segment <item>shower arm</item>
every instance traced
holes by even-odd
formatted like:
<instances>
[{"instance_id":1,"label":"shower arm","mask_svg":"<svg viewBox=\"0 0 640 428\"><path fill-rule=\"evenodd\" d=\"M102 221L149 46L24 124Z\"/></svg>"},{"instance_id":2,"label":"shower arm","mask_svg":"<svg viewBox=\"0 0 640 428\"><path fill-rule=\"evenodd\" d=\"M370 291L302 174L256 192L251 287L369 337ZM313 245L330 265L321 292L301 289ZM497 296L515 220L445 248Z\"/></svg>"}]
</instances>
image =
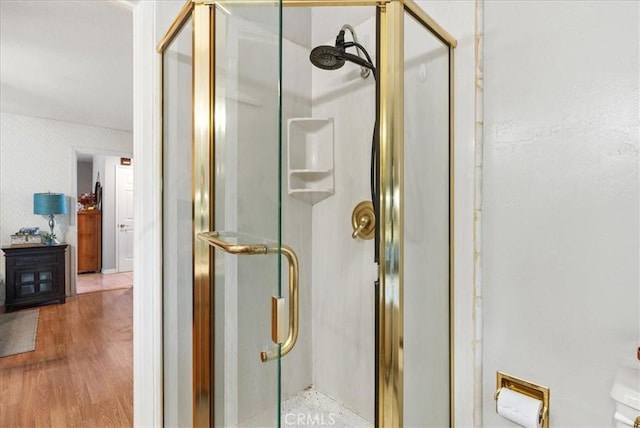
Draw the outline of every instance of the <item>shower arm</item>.
<instances>
[{"instance_id":1,"label":"shower arm","mask_svg":"<svg viewBox=\"0 0 640 428\"><path fill-rule=\"evenodd\" d=\"M350 31L354 44L352 45L356 47L357 56L364 61L366 59L362 57L360 50L360 46L357 36L353 27L348 24L344 24L341 29L341 31ZM361 65L361 70L360 74L363 79L368 77L371 71L370 69L366 67ZM347 43L345 46L349 44Z\"/></svg>"}]
</instances>

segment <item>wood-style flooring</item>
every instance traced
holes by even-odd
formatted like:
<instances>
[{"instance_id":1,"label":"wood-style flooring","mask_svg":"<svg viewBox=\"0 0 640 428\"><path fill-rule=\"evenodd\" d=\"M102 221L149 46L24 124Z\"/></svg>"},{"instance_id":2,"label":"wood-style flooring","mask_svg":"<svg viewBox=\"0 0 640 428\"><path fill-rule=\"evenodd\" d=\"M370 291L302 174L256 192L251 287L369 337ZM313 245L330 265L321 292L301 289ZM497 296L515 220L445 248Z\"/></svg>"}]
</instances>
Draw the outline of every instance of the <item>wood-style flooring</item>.
<instances>
[{"instance_id":1,"label":"wood-style flooring","mask_svg":"<svg viewBox=\"0 0 640 428\"><path fill-rule=\"evenodd\" d=\"M81 294L93 292L99 292L117 289L131 288L133 285L133 271L129 272L125 272L109 274L97 273L85 273L77 275L76 290L77 294Z\"/></svg>"},{"instance_id":2,"label":"wood-style flooring","mask_svg":"<svg viewBox=\"0 0 640 428\"><path fill-rule=\"evenodd\" d=\"M0 427L121 427L132 426L133 420L132 300L133 289L88 294L69 298L65 304L40 307L40 311L35 351L7 357L0 358Z\"/></svg>"}]
</instances>

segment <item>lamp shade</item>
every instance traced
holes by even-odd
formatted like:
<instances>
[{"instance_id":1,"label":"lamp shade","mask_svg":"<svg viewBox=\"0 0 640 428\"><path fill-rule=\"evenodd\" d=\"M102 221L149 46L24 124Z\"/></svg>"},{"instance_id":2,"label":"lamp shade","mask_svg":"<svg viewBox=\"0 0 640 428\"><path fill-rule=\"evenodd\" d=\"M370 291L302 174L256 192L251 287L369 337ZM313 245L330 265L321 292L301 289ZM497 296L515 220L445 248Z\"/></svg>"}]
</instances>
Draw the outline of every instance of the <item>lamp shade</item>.
<instances>
[{"instance_id":1,"label":"lamp shade","mask_svg":"<svg viewBox=\"0 0 640 428\"><path fill-rule=\"evenodd\" d=\"M65 214L67 213L67 208L65 195L61 193L37 193L33 195L34 207L34 214L46 215Z\"/></svg>"}]
</instances>

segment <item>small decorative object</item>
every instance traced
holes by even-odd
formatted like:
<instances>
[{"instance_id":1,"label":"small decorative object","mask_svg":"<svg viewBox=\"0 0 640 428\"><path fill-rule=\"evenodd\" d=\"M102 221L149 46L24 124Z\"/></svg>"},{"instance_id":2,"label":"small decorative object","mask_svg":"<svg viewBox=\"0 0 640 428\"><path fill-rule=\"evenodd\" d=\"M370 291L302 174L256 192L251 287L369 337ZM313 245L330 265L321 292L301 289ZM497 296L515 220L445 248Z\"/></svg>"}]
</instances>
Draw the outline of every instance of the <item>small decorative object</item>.
<instances>
[{"instance_id":1,"label":"small decorative object","mask_svg":"<svg viewBox=\"0 0 640 428\"><path fill-rule=\"evenodd\" d=\"M46 233L42 235L42 243L45 245L49 245L47 246L53 245L58 243L56 237L56 235L52 233Z\"/></svg>"},{"instance_id":2,"label":"small decorative object","mask_svg":"<svg viewBox=\"0 0 640 428\"><path fill-rule=\"evenodd\" d=\"M93 193L83 193L85 194L81 194L78 198L78 202L81 206L80 210L89 209L93 209L95 205L95 198Z\"/></svg>"},{"instance_id":3,"label":"small decorative object","mask_svg":"<svg viewBox=\"0 0 640 428\"><path fill-rule=\"evenodd\" d=\"M39 227L24 227L19 230L18 234L27 235L36 235L40 234L40 230Z\"/></svg>"},{"instance_id":4,"label":"small decorative object","mask_svg":"<svg viewBox=\"0 0 640 428\"><path fill-rule=\"evenodd\" d=\"M52 193L36 193L33 198L34 204L34 214L47 215L49 218L50 235L54 235L55 220L54 217L58 214L66 214L67 210L66 199L64 193Z\"/></svg>"},{"instance_id":5,"label":"small decorative object","mask_svg":"<svg viewBox=\"0 0 640 428\"><path fill-rule=\"evenodd\" d=\"M38 227L23 227L18 232L11 236L11 246L25 246L37 244L41 244L42 238L40 231Z\"/></svg>"}]
</instances>

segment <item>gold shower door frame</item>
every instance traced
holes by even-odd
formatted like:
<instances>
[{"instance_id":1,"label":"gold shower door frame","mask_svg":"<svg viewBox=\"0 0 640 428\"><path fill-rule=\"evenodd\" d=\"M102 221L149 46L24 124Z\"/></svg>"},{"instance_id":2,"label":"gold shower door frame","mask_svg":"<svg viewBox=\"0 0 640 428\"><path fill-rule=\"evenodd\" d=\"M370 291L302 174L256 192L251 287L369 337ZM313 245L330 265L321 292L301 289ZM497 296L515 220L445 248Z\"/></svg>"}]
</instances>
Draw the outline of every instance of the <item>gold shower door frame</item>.
<instances>
[{"instance_id":1,"label":"gold shower door frame","mask_svg":"<svg viewBox=\"0 0 640 428\"><path fill-rule=\"evenodd\" d=\"M450 420L454 427L454 322L454 227L454 51L457 41L412 0L280 0L283 7L350 6L377 6L377 114L379 138L378 172L379 206L377 223L379 228L379 285L376 296L376 381L375 426L380 427L401 427L403 423L403 351L404 313L403 309L404 187L404 67L397 66L404 63L404 17L406 12L447 46L449 53L449 270ZM188 0L156 49L161 55L189 19L193 18L193 181L194 227L193 242L194 260L193 297L193 380L194 426L212 426L213 418L213 326L213 290L214 266L212 249L195 238L197 234L214 229L214 178L213 173L214 133L215 5L236 4L275 4L269 0Z\"/></svg>"}]
</instances>

